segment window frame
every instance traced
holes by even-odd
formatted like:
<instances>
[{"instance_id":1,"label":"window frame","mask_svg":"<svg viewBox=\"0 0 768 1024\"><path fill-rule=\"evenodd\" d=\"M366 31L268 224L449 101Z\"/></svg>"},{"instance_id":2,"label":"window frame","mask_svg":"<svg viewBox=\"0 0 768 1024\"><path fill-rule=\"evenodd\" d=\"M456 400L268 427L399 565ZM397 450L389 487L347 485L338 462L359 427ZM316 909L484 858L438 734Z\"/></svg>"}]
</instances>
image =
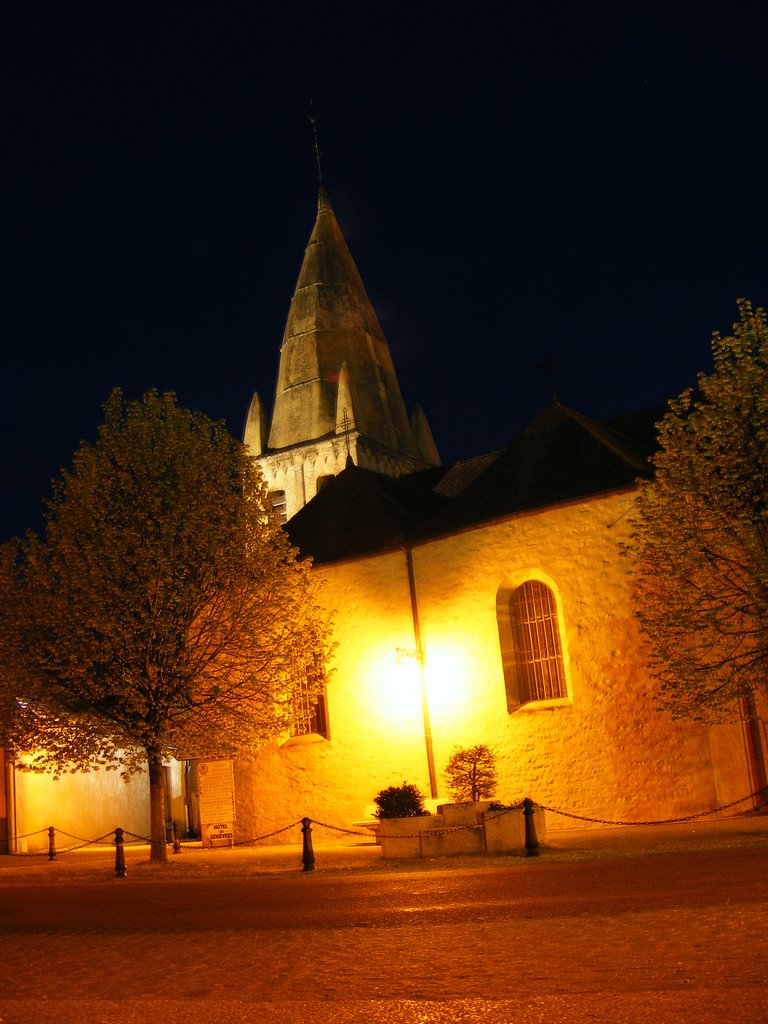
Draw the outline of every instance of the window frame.
<instances>
[{"instance_id":1,"label":"window frame","mask_svg":"<svg viewBox=\"0 0 768 1024\"><path fill-rule=\"evenodd\" d=\"M319 740L330 740L330 731L327 695L327 681L325 669L318 658L313 665L307 666L301 690L293 701L293 719L288 742ZM306 695L306 685L312 673L318 673L322 680L322 687L314 705L310 708Z\"/></svg>"},{"instance_id":2,"label":"window frame","mask_svg":"<svg viewBox=\"0 0 768 1024\"><path fill-rule=\"evenodd\" d=\"M548 709L572 705L567 647L560 594L553 580L538 570L528 570L517 574L500 587L497 596L497 617L508 712ZM533 631L545 639L545 658L535 656L527 660L527 665L557 665L558 695L536 696L535 687L530 687L526 674L526 660L521 654L520 633L526 627L514 621L513 602L527 584L537 584L546 590L550 614L540 618ZM530 650L534 650L535 637L530 637Z\"/></svg>"}]
</instances>

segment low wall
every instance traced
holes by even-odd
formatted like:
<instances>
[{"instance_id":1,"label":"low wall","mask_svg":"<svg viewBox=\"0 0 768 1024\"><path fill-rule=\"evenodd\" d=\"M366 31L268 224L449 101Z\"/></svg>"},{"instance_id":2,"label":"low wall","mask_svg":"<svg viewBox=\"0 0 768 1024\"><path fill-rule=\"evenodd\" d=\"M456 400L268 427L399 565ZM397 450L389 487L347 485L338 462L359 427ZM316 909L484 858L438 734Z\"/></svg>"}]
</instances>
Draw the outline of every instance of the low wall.
<instances>
[{"instance_id":1,"label":"low wall","mask_svg":"<svg viewBox=\"0 0 768 1024\"><path fill-rule=\"evenodd\" d=\"M527 856L525 818L522 807L494 810L489 800L471 803L439 805L435 814L419 817L380 819L378 834L382 858L406 858L448 856L465 854L492 853ZM536 837L540 843L546 838L546 817L543 809L532 806Z\"/></svg>"}]
</instances>

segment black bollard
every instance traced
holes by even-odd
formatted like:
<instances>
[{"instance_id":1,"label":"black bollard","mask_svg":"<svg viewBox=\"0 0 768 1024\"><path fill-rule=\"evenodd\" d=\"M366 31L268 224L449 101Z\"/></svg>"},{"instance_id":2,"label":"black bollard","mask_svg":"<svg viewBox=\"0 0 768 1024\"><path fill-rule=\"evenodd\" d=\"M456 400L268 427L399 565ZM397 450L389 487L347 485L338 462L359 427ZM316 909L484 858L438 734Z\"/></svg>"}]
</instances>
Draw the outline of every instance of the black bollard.
<instances>
[{"instance_id":1,"label":"black bollard","mask_svg":"<svg viewBox=\"0 0 768 1024\"><path fill-rule=\"evenodd\" d=\"M523 813L525 820L525 841L526 857L539 856L539 843L537 838L534 820L535 809L534 802L529 798L523 799Z\"/></svg>"},{"instance_id":2,"label":"black bollard","mask_svg":"<svg viewBox=\"0 0 768 1024\"><path fill-rule=\"evenodd\" d=\"M302 819L303 847L302 860L304 872L309 872L314 870L315 859L313 849L311 833L312 833L311 824L311 819L307 817Z\"/></svg>"},{"instance_id":3,"label":"black bollard","mask_svg":"<svg viewBox=\"0 0 768 1024\"><path fill-rule=\"evenodd\" d=\"M53 861L56 857L55 840L55 830L52 825L48 830L49 843L48 858L49 861Z\"/></svg>"},{"instance_id":4,"label":"black bollard","mask_svg":"<svg viewBox=\"0 0 768 1024\"><path fill-rule=\"evenodd\" d=\"M116 877L121 878L126 877L126 870L124 852L123 828L115 828L115 869Z\"/></svg>"},{"instance_id":5,"label":"black bollard","mask_svg":"<svg viewBox=\"0 0 768 1024\"><path fill-rule=\"evenodd\" d=\"M179 839L178 834L178 823L174 820L172 824L173 838L173 854L181 854L181 848Z\"/></svg>"}]
</instances>

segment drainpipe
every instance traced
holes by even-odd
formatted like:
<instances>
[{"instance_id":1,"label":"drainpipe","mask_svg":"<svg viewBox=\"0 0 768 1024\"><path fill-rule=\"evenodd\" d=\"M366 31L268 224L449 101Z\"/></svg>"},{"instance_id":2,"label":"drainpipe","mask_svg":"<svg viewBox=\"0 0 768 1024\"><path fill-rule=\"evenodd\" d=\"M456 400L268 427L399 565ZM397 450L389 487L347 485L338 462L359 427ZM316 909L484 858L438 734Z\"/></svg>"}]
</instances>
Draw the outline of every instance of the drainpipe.
<instances>
[{"instance_id":1,"label":"drainpipe","mask_svg":"<svg viewBox=\"0 0 768 1024\"><path fill-rule=\"evenodd\" d=\"M754 697L750 695L742 699L742 715L749 773L753 792L757 792L754 805L755 809L768 805L768 793L765 788L768 784L768 778L762 740L760 733L760 724Z\"/></svg>"},{"instance_id":2,"label":"drainpipe","mask_svg":"<svg viewBox=\"0 0 768 1024\"><path fill-rule=\"evenodd\" d=\"M404 547L406 560L412 616L414 638L418 668L425 740L430 788L430 795L433 800L438 797L434 759L431 727L424 666L424 655L421 636L412 548Z\"/></svg>"},{"instance_id":3,"label":"drainpipe","mask_svg":"<svg viewBox=\"0 0 768 1024\"><path fill-rule=\"evenodd\" d=\"M8 760L7 752L4 752L4 779L7 827L7 837L6 844L8 854L17 854L16 841L17 824L16 819L15 764Z\"/></svg>"}]
</instances>

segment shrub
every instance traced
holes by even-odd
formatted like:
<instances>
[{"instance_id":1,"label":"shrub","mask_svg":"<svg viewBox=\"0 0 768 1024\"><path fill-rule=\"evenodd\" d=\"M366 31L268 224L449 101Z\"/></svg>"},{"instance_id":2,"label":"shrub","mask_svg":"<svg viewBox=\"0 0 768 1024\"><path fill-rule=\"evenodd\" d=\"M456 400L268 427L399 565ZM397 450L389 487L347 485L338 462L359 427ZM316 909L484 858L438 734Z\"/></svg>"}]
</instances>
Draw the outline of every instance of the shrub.
<instances>
[{"instance_id":1,"label":"shrub","mask_svg":"<svg viewBox=\"0 0 768 1024\"><path fill-rule=\"evenodd\" d=\"M497 782L494 752L487 745L481 744L467 748L455 748L446 764L445 773L451 795L456 802L475 801L493 796Z\"/></svg>"},{"instance_id":2,"label":"shrub","mask_svg":"<svg viewBox=\"0 0 768 1024\"><path fill-rule=\"evenodd\" d=\"M378 808L375 813L376 817L381 819L423 816L430 813L423 808L423 797L417 787L404 781L401 786L391 786L380 791L373 800Z\"/></svg>"}]
</instances>

